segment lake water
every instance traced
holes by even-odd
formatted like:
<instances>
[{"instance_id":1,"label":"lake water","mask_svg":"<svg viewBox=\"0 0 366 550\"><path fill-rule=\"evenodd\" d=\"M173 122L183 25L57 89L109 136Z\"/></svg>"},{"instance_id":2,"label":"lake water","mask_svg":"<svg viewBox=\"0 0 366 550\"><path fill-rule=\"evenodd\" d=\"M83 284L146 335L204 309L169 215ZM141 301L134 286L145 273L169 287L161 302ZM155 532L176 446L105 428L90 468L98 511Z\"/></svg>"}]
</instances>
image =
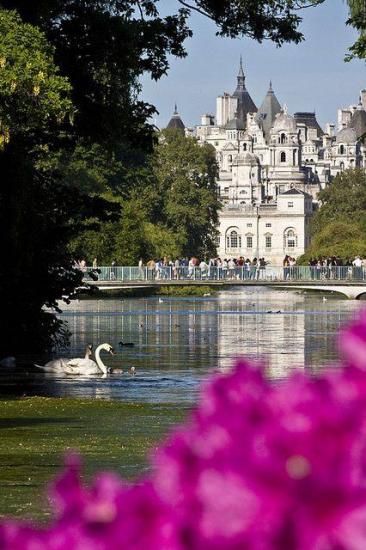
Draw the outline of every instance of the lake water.
<instances>
[{"instance_id":1,"label":"lake water","mask_svg":"<svg viewBox=\"0 0 366 550\"><path fill-rule=\"evenodd\" d=\"M21 384L23 395L44 395L78 397L92 397L130 401L188 403L196 399L200 384L216 369L224 370L232 367L235 357L245 357L266 363L268 377L275 379L284 378L294 367L314 372L337 360L335 338L340 326L357 314L363 302L346 300L337 295L327 295L327 301L323 300L324 293L302 293L298 291L270 289L266 287L234 288L206 297L149 297L125 299L83 300L73 302L65 308L62 318L68 321L72 335L70 349L60 355L71 357L82 357L87 343L93 343L95 349L99 343L110 342L118 352L116 356L103 355L104 362L111 367L136 367L136 377L125 374L112 374L107 379L76 377L51 377L41 373L29 373L25 379L19 375L8 380L8 393ZM135 343L134 347L117 347L120 340Z\"/></svg>"}]
</instances>

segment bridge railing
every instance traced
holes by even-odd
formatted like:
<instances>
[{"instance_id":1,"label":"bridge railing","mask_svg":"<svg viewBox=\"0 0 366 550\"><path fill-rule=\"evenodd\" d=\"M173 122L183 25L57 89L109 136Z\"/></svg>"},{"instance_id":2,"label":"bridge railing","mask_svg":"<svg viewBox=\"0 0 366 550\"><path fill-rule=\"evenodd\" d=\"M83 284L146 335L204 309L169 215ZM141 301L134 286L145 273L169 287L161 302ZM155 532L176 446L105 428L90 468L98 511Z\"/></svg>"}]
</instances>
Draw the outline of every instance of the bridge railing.
<instances>
[{"instance_id":1,"label":"bridge railing","mask_svg":"<svg viewBox=\"0 0 366 550\"><path fill-rule=\"evenodd\" d=\"M288 267L267 265L266 267L252 266L248 267L244 266L230 268L209 266L208 268L190 267L180 267L166 266L158 268L152 268L132 266L103 266L96 269L89 267L83 268L86 281L91 280L125 282L180 281L235 281L239 280L253 282L257 280L278 281L318 282L325 281L343 281L366 282L366 268L350 266L328 266L324 267L296 266Z\"/></svg>"}]
</instances>

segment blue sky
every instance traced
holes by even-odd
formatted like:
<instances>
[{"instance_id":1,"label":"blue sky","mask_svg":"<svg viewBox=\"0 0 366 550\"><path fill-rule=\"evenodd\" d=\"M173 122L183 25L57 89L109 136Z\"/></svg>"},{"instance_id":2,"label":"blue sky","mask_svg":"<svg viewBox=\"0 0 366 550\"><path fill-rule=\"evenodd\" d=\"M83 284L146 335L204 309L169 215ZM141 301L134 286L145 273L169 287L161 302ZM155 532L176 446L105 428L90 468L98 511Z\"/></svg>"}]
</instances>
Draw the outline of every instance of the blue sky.
<instances>
[{"instance_id":1,"label":"blue sky","mask_svg":"<svg viewBox=\"0 0 366 550\"><path fill-rule=\"evenodd\" d=\"M301 28L307 40L299 45L288 45L278 48L268 42L259 44L249 39L232 40L215 36L215 25L201 15L193 16L190 23L195 35L186 41L188 56L184 59L171 58L169 74L156 83L147 78L142 79L143 89L142 98L155 105L160 113L155 122L160 127L165 127L171 116L176 101L183 121L187 126L198 124L202 113L214 113L216 97L225 91L234 92L240 56L242 53L247 88L257 106L262 102L270 81L281 104L286 103L290 112L315 110L321 126L329 121L336 122L337 107L345 106L358 101L359 90L366 88L365 62L357 61L345 63L344 58L347 48L354 40L354 31L345 25L347 10L344 0L327 0L324 5L303 11L304 19ZM162 5L172 11L179 4L174 0L163 0Z\"/></svg>"}]
</instances>

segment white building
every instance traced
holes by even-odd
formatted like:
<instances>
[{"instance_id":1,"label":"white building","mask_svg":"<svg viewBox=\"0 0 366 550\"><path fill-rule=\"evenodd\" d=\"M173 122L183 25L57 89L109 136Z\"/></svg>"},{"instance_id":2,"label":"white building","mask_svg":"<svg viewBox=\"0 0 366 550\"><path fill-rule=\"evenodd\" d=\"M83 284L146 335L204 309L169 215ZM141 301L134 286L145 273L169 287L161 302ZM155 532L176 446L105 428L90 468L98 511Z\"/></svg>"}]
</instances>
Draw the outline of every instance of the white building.
<instances>
[{"instance_id":1,"label":"white building","mask_svg":"<svg viewBox=\"0 0 366 550\"><path fill-rule=\"evenodd\" d=\"M185 129L187 134L196 136L199 142L212 144L216 151L219 167L218 192L223 205L220 215L218 254L221 258L236 257L264 257L273 264L280 264L286 254L296 258L302 254L310 243L309 222L316 204L318 192L332 181L337 174L346 169L366 166L366 149L362 136L366 131L366 89L361 92L359 104L338 110L337 135L333 124L327 124L325 131L319 126L314 112L297 112L290 116L285 105L281 107L271 84L261 106L257 108L246 88L244 72L241 59L236 88L233 94L226 92L216 99L216 117L208 113L201 117L201 124L192 129ZM184 125L176 110L168 126L183 129Z\"/></svg>"}]
</instances>

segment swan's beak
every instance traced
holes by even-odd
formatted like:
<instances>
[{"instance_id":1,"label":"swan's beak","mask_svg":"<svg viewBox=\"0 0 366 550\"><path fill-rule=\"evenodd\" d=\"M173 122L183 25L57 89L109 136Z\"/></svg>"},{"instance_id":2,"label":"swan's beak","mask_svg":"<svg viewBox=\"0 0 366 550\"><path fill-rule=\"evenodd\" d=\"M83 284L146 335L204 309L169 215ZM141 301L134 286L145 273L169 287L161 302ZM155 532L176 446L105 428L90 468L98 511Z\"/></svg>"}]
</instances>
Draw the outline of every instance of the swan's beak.
<instances>
[{"instance_id":1,"label":"swan's beak","mask_svg":"<svg viewBox=\"0 0 366 550\"><path fill-rule=\"evenodd\" d=\"M116 355L117 353L112 346L109 351L110 354L112 355Z\"/></svg>"}]
</instances>

